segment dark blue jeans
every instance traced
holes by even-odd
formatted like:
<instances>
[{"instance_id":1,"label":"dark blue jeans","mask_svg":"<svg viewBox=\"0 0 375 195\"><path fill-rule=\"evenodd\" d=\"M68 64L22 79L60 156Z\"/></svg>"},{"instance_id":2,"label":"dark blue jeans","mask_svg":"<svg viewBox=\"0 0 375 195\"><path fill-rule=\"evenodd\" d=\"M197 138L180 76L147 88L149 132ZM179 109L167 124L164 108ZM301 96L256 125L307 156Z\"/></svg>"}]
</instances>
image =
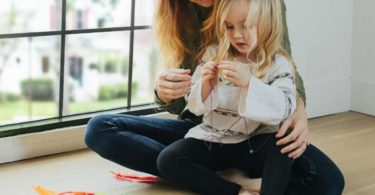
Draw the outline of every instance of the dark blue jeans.
<instances>
[{"instance_id":1,"label":"dark blue jeans","mask_svg":"<svg viewBox=\"0 0 375 195\"><path fill-rule=\"evenodd\" d=\"M177 182L192 189L201 194L214 195L238 195L241 186L228 181L215 173L230 168L235 168L241 170L246 173L251 177L262 177L262 182L260 192L263 195L283 195L289 183L293 160L286 155L280 152L281 146L276 145L277 138L275 137L275 133L267 133L254 136L249 139L242 142L233 144L213 143L192 138L181 139L173 143L164 149L158 157L157 164L159 172L166 178Z\"/></svg>"},{"instance_id":2,"label":"dark blue jeans","mask_svg":"<svg viewBox=\"0 0 375 195\"><path fill-rule=\"evenodd\" d=\"M167 146L176 141L184 137L188 130L197 124L188 121L176 119L172 119L114 114L95 116L90 120L86 128L85 141L88 147L104 158L128 168L158 176L161 176L157 168L157 158L162 150ZM314 146L310 144L302 156L298 158L294 161L290 180L285 194L292 195L317 195L337 195L342 193L344 186L344 177L336 165L322 152Z\"/></svg>"}]
</instances>

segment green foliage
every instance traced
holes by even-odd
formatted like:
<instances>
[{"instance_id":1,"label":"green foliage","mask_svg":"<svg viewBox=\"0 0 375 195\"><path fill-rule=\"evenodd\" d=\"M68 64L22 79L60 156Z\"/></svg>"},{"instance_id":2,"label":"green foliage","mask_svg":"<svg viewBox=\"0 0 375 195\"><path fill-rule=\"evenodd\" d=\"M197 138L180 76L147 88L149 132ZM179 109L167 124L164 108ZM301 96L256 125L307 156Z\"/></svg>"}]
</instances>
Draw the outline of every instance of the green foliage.
<instances>
[{"instance_id":1,"label":"green foliage","mask_svg":"<svg viewBox=\"0 0 375 195\"><path fill-rule=\"evenodd\" d=\"M104 71L107 73L116 73L117 69L117 61L116 61L112 59L109 60L105 62Z\"/></svg>"},{"instance_id":2,"label":"green foliage","mask_svg":"<svg viewBox=\"0 0 375 195\"><path fill-rule=\"evenodd\" d=\"M129 61L127 57L118 56L116 53L109 53L111 54L106 54L102 55L101 59L98 67L100 71L111 74L112 73L121 72L122 75L127 76L128 73Z\"/></svg>"},{"instance_id":3,"label":"green foliage","mask_svg":"<svg viewBox=\"0 0 375 195\"><path fill-rule=\"evenodd\" d=\"M98 97L100 101L107 101L120 98L126 98L128 94L128 88L127 84L116 84L114 85L105 85L100 87L99 90L99 97ZM137 82L133 82L132 85L132 89L133 93L137 91L137 86L138 86Z\"/></svg>"},{"instance_id":4,"label":"green foliage","mask_svg":"<svg viewBox=\"0 0 375 195\"><path fill-rule=\"evenodd\" d=\"M20 100L21 98L22 97L18 94L13 93L3 92L4 93L0 93L0 100L4 102L15 102Z\"/></svg>"},{"instance_id":5,"label":"green foliage","mask_svg":"<svg viewBox=\"0 0 375 195\"><path fill-rule=\"evenodd\" d=\"M39 101L49 101L53 100L54 91L52 79L40 78L38 79L27 79L22 81L21 84L22 95L26 98L24 99Z\"/></svg>"}]
</instances>

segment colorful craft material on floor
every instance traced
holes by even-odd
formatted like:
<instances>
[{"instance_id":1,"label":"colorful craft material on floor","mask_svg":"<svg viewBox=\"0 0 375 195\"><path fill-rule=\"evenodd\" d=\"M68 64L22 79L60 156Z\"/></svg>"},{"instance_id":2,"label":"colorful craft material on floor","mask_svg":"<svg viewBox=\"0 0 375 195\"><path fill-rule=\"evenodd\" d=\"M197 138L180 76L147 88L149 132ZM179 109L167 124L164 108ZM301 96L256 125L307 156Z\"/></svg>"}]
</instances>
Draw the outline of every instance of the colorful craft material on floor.
<instances>
[{"instance_id":1,"label":"colorful craft material on floor","mask_svg":"<svg viewBox=\"0 0 375 195\"><path fill-rule=\"evenodd\" d=\"M115 172L111 171L111 172L114 176L116 179L125 181L140 182L151 183L156 181L160 179L159 178L155 176L143 176L127 175L119 172Z\"/></svg>"},{"instance_id":2,"label":"colorful craft material on floor","mask_svg":"<svg viewBox=\"0 0 375 195\"><path fill-rule=\"evenodd\" d=\"M77 192L79 191L75 192L73 191L61 192L54 192L50 190L48 190L40 186L33 186L34 191L38 193L38 195L100 195L99 193L85 192ZM103 193L100 194L104 195Z\"/></svg>"},{"instance_id":3,"label":"colorful craft material on floor","mask_svg":"<svg viewBox=\"0 0 375 195\"><path fill-rule=\"evenodd\" d=\"M159 178L154 176L142 176L128 175L123 173L111 171L115 178L122 181L141 182L147 183L151 183L156 181L160 179ZM56 192L49 190L46 189L40 186L33 186L34 191L39 195L107 195L104 193L98 193L88 192L76 191Z\"/></svg>"}]
</instances>

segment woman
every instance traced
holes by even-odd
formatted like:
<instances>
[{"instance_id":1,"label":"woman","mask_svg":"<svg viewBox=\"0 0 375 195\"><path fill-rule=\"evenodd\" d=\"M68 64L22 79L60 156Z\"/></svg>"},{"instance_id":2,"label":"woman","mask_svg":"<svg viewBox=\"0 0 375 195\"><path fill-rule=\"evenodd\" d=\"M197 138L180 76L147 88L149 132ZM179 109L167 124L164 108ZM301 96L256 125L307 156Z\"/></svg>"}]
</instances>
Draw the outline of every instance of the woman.
<instances>
[{"instance_id":1,"label":"woman","mask_svg":"<svg viewBox=\"0 0 375 195\"><path fill-rule=\"evenodd\" d=\"M104 158L128 168L159 176L161 176L156 167L156 160L160 152L168 145L184 137L188 130L201 122L201 117L197 117L188 111L183 111L186 103L183 97L190 89L190 75L194 72L203 39L200 31L203 22L209 16L214 0L158 0L154 27L164 59L166 67L171 68L160 73L155 84L155 92L156 102L161 105L161 108L175 114L179 114L179 119L166 119L151 117L120 115L100 115L93 118L88 123L85 136L85 141L88 146ZM292 175L287 188L287 194L341 194L344 184L343 176L334 163L325 155L312 145L307 145L308 134L307 119L304 106L305 102L303 84L297 73L297 88L299 96L296 112L284 122L276 136L283 137L289 128L293 128L290 134L276 144L281 145L288 144L280 151L296 159L292 169ZM288 36L285 32L284 43L284 48L290 52Z\"/></svg>"}]
</instances>

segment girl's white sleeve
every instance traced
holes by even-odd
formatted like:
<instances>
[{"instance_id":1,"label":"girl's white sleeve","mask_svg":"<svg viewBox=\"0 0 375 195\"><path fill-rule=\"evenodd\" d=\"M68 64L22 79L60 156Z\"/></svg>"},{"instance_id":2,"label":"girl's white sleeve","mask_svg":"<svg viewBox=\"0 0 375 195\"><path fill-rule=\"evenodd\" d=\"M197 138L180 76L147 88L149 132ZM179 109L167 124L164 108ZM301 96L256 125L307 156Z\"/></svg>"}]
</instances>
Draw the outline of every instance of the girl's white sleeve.
<instances>
[{"instance_id":1,"label":"girl's white sleeve","mask_svg":"<svg viewBox=\"0 0 375 195\"><path fill-rule=\"evenodd\" d=\"M275 65L271 68L267 74L268 79L264 81L254 77L253 76L250 80L248 89L242 90L240 98L239 111L240 115L265 124L274 125L278 125L289 117L293 113L296 108L296 88L293 79L292 66L286 58L278 55L275 60Z\"/></svg>"},{"instance_id":2,"label":"girl's white sleeve","mask_svg":"<svg viewBox=\"0 0 375 195\"><path fill-rule=\"evenodd\" d=\"M198 116L205 114L214 109L216 109L219 103L217 92L217 86L215 86L215 88L211 90L210 94L204 102L202 100L202 95L201 93L202 89L202 85L201 72L204 62L210 60L214 54L214 50L215 51L213 47L209 47L205 53L202 59L202 64L198 65L192 77L192 84L190 92L184 97L187 102L188 109L194 114Z\"/></svg>"}]
</instances>

